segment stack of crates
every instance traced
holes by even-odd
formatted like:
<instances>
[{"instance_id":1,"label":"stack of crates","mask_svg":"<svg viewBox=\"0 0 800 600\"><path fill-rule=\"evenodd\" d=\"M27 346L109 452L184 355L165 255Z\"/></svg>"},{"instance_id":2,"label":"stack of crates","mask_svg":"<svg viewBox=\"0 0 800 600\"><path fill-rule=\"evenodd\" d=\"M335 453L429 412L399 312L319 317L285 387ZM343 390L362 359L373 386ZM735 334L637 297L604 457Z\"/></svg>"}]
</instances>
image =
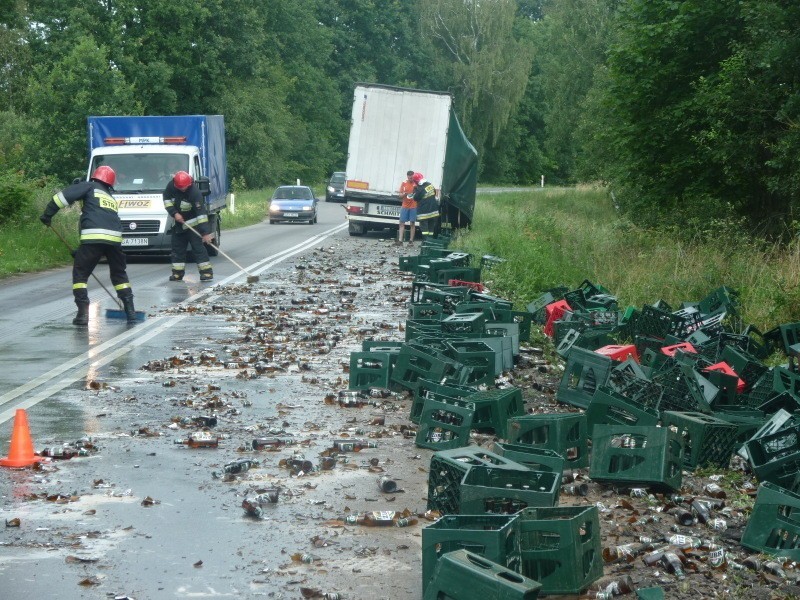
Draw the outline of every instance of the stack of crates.
<instances>
[{"instance_id":1,"label":"stack of crates","mask_svg":"<svg viewBox=\"0 0 800 600\"><path fill-rule=\"evenodd\" d=\"M414 393L412 405L409 419L413 422L418 424L427 398L432 398L440 400L462 400L474 393L478 391L476 387L457 384L453 382L443 383L439 383L425 379L419 379L417 388Z\"/></svg>"},{"instance_id":2,"label":"stack of crates","mask_svg":"<svg viewBox=\"0 0 800 600\"><path fill-rule=\"evenodd\" d=\"M426 347L419 346L415 344L406 344L401 349L395 366L391 374L390 380L404 388L415 392L419 386L419 379L428 379L441 380L445 378L451 378L460 384L465 383L469 375L469 370L465 366L455 362L439 352L431 351Z\"/></svg>"},{"instance_id":3,"label":"stack of crates","mask_svg":"<svg viewBox=\"0 0 800 600\"><path fill-rule=\"evenodd\" d=\"M593 432L592 445L593 449L590 465L590 478L596 481L623 485L649 487L679 491L681 486L684 457L682 440L678 433L664 427L605 425L595 425Z\"/></svg>"},{"instance_id":4,"label":"stack of crates","mask_svg":"<svg viewBox=\"0 0 800 600\"><path fill-rule=\"evenodd\" d=\"M468 397L468 401L474 405L475 411L473 426L477 431L493 431L495 435L501 438L508 438L508 422L510 418L526 415L520 388L509 388L507 389L492 389L484 391L477 391Z\"/></svg>"},{"instance_id":5,"label":"stack of crates","mask_svg":"<svg viewBox=\"0 0 800 600\"><path fill-rule=\"evenodd\" d=\"M565 467L572 469L587 467L589 463L588 445L587 440L588 436L586 415L579 413L553 413L547 414L526 415L511 418L507 425L508 433L506 438L510 443L526 444L555 451L565 459Z\"/></svg>"}]
</instances>

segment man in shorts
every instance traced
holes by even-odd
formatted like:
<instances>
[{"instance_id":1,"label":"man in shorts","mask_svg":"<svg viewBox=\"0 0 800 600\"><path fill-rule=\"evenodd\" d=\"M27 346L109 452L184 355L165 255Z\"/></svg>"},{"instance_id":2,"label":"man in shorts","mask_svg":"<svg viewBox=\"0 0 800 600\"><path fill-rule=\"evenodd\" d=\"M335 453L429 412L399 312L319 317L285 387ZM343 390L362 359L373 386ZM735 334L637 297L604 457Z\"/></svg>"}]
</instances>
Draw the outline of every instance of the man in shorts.
<instances>
[{"instance_id":1,"label":"man in shorts","mask_svg":"<svg viewBox=\"0 0 800 600\"><path fill-rule=\"evenodd\" d=\"M413 196L415 189L415 184L412 178L415 171L407 171L407 179L402 182L399 189L399 193L402 199L399 221L399 229L398 238L395 243L398 245L402 244L404 239L404 228L407 223L409 227L409 244L413 244L415 235L416 225L416 212L417 204Z\"/></svg>"}]
</instances>

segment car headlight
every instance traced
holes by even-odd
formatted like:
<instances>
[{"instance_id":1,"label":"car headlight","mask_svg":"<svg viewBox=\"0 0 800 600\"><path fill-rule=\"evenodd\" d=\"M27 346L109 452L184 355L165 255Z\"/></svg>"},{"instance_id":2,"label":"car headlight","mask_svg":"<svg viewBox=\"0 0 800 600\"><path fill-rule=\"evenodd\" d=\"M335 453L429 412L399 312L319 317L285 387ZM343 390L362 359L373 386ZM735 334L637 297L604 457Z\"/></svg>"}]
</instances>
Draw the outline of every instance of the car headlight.
<instances>
[{"instance_id":1,"label":"car headlight","mask_svg":"<svg viewBox=\"0 0 800 600\"><path fill-rule=\"evenodd\" d=\"M331 186L328 186L327 189L328 192L332 193L336 190Z\"/></svg>"},{"instance_id":2,"label":"car headlight","mask_svg":"<svg viewBox=\"0 0 800 600\"><path fill-rule=\"evenodd\" d=\"M279 212L280 210L280 208L279 207L274 205L270 205L269 210L271 212Z\"/></svg>"},{"instance_id":3,"label":"car headlight","mask_svg":"<svg viewBox=\"0 0 800 600\"><path fill-rule=\"evenodd\" d=\"M303 206L302 210L305 211L309 211L313 210L313 207L309 205L305 205L307 206Z\"/></svg>"}]
</instances>

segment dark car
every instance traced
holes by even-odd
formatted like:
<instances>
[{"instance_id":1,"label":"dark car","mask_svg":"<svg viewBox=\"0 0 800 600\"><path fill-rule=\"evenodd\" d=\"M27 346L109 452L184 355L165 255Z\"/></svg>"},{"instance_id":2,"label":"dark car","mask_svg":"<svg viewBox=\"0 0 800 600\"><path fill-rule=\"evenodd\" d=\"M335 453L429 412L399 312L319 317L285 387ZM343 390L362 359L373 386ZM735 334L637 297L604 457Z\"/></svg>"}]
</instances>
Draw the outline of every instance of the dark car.
<instances>
[{"instance_id":1,"label":"dark car","mask_svg":"<svg viewBox=\"0 0 800 600\"><path fill-rule=\"evenodd\" d=\"M343 172L334 172L331 177L326 188L325 202L329 202L333 201L344 202L345 198L344 190L346 181L346 174Z\"/></svg>"},{"instance_id":2,"label":"dark car","mask_svg":"<svg viewBox=\"0 0 800 600\"><path fill-rule=\"evenodd\" d=\"M312 223L317 223L317 201L310 187L305 186L282 186L277 188L272 197L269 207L269 219L270 225L277 222L298 221Z\"/></svg>"}]
</instances>

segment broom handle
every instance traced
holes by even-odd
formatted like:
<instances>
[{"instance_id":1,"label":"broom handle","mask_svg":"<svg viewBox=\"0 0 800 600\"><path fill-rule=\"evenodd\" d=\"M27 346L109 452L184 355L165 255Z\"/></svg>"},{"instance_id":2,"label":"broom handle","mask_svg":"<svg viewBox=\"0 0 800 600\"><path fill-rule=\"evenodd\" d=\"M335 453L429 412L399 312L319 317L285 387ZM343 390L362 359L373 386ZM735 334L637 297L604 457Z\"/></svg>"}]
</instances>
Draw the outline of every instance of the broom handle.
<instances>
[{"instance_id":1,"label":"broom handle","mask_svg":"<svg viewBox=\"0 0 800 600\"><path fill-rule=\"evenodd\" d=\"M218 247L210 242L206 243L213 248L221 254L241 270L245 272L248 275L250 275L249 271L242 266ZM195 228L188 224L187 222L181 223L197 235L202 238L202 236Z\"/></svg>"},{"instance_id":2,"label":"broom handle","mask_svg":"<svg viewBox=\"0 0 800 600\"><path fill-rule=\"evenodd\" d=\"M96 275L92 271L91 275L95 280L109 296L117 305L121 310L123 307L121 301L111 293L105 285L98 279ZM48 225L48 228L56 234L57 236L67 248L74 258L74 256L72 247L69 244L65 239L52 225Z\"/></svg>"}]
</instances>

